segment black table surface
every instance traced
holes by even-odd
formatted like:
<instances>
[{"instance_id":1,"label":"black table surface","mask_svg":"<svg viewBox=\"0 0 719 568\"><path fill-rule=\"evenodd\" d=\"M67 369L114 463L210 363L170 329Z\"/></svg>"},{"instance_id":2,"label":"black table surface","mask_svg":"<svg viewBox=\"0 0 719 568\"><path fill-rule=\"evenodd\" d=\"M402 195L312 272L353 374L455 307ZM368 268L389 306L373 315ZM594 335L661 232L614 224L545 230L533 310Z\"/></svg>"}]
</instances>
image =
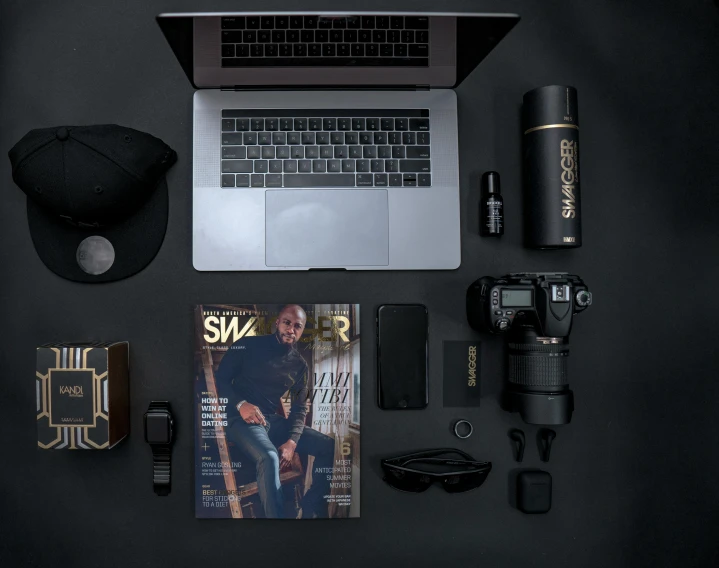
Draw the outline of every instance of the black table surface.
<instances>
[{"instance_id":1,"label":"black table surface","mask_svg":"<svg viewBox=\"0 0 719 568\"><path fill-rule=\"evenodd\" d=\"M341 3L344 10L394 9L517 12L523 20L458 88L463 265L456 271L329 273L199 273L191 264L191 175L192 89L153 18L167 11L300 9L291 2L92 1L3 0L0 6L0 145L4 153L31 128L113 122L153 133L177 150L180 159L168 175L171 199L166 241L153 263L131 279L104 285L78 285L55 276L38 260L28 232L24 196L12 181L9 160L0 160L3 201L0 210L0 426L3 436L0 476L0 564L4 566L399 566L451 565L534 566L717 566L719 562L719 455L717 451L719 386L717 343L719 223L719 7L710 0L688 2L458 1L444 3L370 0ZM193 511L192 377L193 306L198 303L358 301L363 307L362 388L361 519L325 522L196 520ZM501 339L483 337L481 381L484 394L482 409L442 408L442 341L478 338L465 320L464 290L477 277L522 270L560 270L581 274L594 293L594 304L573 326L569 366L577 407L571 424L559 428L549 464L540 463L534 439L538 428L524 425L529 442L523 466L547 469L554 479L553 507L547 515L528 516L509 506L508 479L515 468L506 431L523 423L497 406L505 371ZM37 448L34 409L35 348L44 342L90 339L129 340L131 347L131 435L108 452L43 451ZM581 126L584 247L551 253L522 247L519 111L523 92L545 84L570 84L578 88ZM430 405L424 412L382 412L376 405L374 312L382 303L424 303L430 314ZM378 459L413 449L456 446L495 465L485 485L474 492L451 496L436 486L422 495L398 493L381 481ZM170 497L156 498L151 488L151 453L142 436L142 414L152 399L170 399L176 412L179 432L173 458L174 484ZM490 168L501 172L506 211L506 233L500 241L478 237L478 177ZM476 429L470 440L458 441L448 432L452 420L470 418ZM311 3L317 10L341 9L338 3L325 0Z\"/></svg>"}]
</instances>

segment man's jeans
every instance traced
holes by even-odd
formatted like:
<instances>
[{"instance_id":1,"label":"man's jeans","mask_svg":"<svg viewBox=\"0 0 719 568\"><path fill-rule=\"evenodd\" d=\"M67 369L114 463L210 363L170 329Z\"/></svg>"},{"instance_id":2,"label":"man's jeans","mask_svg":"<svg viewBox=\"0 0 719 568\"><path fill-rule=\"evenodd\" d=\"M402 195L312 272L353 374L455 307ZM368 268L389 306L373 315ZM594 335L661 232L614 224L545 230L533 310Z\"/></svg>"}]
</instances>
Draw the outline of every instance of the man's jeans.
<instances>
[{"instance_id":1,"label":"man's jeans","mask_svg":"<svg viewBox=\"0 0 719 568\"><path fill-rule=\"evenodd\" d=\"M267 427L253 424L248 424L241 419L234 422L226 431L227 438L255 462L258 487L260 497L266 518L284 518L284 502L279 473L280 458L277 449L289 439L288 422L285 418L275 414L266 417ZM325 469L323 473L316 473L324 468L332 468L334 456L334 439L306 426L296 446L296 453L302 456L311 455L315 457L314 462L311 487L302 500L303 518L312 518L313 514L325 519L328 515L327 505L323 497L329 493L329 475Z\"/></svg>"}]
</instances>

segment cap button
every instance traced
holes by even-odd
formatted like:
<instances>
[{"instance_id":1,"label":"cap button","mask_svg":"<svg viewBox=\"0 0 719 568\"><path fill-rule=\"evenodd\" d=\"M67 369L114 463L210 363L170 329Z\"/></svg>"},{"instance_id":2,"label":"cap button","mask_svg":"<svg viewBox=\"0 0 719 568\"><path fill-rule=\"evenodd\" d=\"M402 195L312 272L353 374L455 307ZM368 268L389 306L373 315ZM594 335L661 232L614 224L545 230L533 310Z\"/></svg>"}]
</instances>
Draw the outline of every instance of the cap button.
<instances>
[{"instance_id":1,"label":"cap button","mask_svg":"<svg viewBox=\"0 0 719 568\"><path fill-rule=\"evenodd\" d=\"M66 141L69 137L69 132L67 128L63 127L60 127L56 132L56 138L61 141Z\"/></svg>"}]
</instances>

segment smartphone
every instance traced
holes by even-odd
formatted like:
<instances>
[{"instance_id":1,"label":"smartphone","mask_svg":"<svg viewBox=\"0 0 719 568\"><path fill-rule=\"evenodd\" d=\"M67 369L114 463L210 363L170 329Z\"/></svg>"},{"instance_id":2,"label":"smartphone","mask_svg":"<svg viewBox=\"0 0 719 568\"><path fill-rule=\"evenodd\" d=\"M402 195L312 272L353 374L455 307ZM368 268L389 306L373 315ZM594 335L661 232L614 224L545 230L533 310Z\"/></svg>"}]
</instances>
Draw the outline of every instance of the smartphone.
<instances>
[{"instance_id":1,"label":"smartphone","mask_svg":"<svg viewBox=\"0 0 719 568\"><path fill-rule=\"evenodd\" d=\"M424 305L383 305L378 308L377 320L378 334L378 406L383 409L422 409L428 405L428 312Z\"/></svg>"}]
</instances>

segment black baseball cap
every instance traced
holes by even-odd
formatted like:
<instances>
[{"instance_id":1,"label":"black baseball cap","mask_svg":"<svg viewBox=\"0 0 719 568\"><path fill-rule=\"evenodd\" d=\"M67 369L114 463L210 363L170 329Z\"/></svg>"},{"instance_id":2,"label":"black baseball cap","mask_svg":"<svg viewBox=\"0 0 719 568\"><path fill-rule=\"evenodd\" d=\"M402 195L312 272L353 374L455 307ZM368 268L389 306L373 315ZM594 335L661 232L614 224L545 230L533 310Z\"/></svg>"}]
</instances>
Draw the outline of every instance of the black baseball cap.
<instances>
[{"instance_id":1,"label":"black baseball cap","mask_svg":"<svg viewBox=\"0 0 719 568\"><path fill-rule=\"evenodd\" d=\"M169 200L165 174L177 159L176 153L160 139L140 131L116 125L54 127L29 131L9 152L13 179L27 196L27 212L31 236L37 253L48 268L63 278L80 282L108 282L122 279L137 273L150 263L161 247L167 226Z\"/></svg>"}]
</instances>

